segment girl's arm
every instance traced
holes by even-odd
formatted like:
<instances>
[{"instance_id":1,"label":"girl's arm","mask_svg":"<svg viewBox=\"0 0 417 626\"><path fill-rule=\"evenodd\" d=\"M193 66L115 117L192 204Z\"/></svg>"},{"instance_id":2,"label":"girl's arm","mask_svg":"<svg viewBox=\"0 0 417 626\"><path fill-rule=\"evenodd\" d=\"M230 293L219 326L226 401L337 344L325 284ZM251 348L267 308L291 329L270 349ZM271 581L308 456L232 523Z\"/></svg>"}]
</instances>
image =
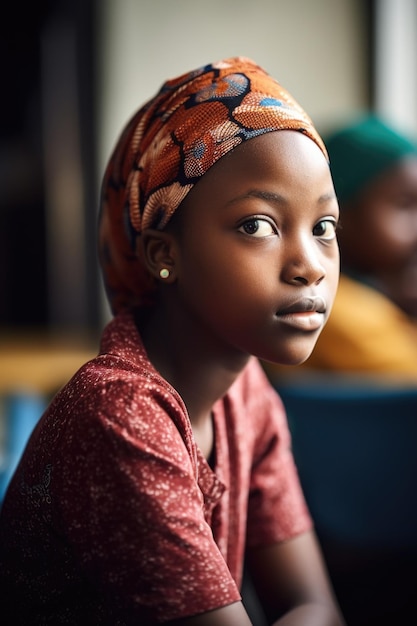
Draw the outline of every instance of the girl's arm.
<instances>
[{"instance_id":1,"label":"girl's arm","mask_svg":"<svg viewBox=\"0 0 417 626\"><path fill-rule=\"evenodd\" d=\"M255 589L268 619L268 623L274 626L346 626L332 590L315 533L310 531L292 539L269 547L251 550L248 555L248 565ZM176 626L246 626L250 626L251 622L242 603L238 602L226 607L174 622Z\"/></svg>"},{"instance_id":2,"label":"girl's arm","mask_svg":"<svg viewBox=\"0 0 417 626\"><path fill-rule=\"evenodd\" d=\"M253 626L244 607L242 602L236 602L225 607L194 616L169 622L169 626Z\"/></svg>"},{"instance_id":3,"label":"girl's arm","mask_svg":"<svg viewBox=\"0 0 417 626\"><path fill-rule=\"evenodd\" d=\"M252 549L248 554L248 567L253 583L269 622L275 626L344 626L345 623L334 595L315 532L311 530L285 542L275 544L266 548Z\"/></svg>"}]
</instances>

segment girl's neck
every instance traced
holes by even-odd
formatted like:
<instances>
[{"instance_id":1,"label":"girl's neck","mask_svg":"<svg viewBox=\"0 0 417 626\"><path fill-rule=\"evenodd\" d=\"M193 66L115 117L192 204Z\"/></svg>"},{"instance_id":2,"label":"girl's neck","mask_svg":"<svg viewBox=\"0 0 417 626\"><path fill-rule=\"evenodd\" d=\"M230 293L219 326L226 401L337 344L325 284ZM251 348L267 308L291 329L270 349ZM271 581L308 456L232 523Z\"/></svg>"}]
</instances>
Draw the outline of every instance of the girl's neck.
<instances>
[{"instance_id":1,"label":"girl's neck","mask_svg":"<svg viewBox=\"0 0 417 626\"><path fill-rule=\"evenodd\" d=\"M180 394L187 408L191 423L197 428L204 430L207 423L211 418L212 406L224 395L248 362L250 355L245 355L222 344L218 346L203 328L194 324L182 315L178 316L170 308L170 315L164 315L164 309L157 308L145 319L136 321L150 361L157 370Z\"/></svg>"}]
</instances>

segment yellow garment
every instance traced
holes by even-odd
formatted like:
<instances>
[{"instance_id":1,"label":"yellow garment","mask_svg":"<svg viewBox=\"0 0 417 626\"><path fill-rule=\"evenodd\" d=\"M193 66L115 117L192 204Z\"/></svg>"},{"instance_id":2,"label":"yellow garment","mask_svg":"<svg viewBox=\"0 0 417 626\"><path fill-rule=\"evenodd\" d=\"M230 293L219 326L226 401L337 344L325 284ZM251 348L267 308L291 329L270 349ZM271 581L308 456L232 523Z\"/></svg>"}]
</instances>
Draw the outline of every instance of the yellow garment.
<instances>
[{"instance_id":1,"label":"yellow garment","mask_svg":"<svg viewBox=\"0 0 417 626\"><path fill-rule=\"evenodd\" d=\"M386 297L375 289L341 275L336 299L329 319L310 357L304 364L294 367L286 367L264 364L265 370L272 377L283 373L289 375L301 373L330 371L335 374L366 375L382 375L409 382L417 382L417 320L412 320Z\"/></svg>"}]
</instances>

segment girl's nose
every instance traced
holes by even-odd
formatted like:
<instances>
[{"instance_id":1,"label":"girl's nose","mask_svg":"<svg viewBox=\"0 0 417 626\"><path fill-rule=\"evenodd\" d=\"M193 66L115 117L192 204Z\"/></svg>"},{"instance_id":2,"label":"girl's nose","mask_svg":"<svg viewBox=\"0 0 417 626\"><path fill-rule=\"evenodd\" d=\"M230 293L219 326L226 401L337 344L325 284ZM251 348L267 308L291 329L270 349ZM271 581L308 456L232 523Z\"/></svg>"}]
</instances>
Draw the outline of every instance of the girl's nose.
<instances>
[{"instance_id":1,"label":"girl's nose","mask_svg":"<svg viewBox=\"0 0 417 626\"><path fill-rule=\"evenodd\" d=\"M319 284L326 275L326 271L320 259L320 256L315 245L306 245L305 242L295 246L289 246L289 250L286 262L283 267L283 279L287 282L296 285L304 285Z\"/></svg>"}]
</instances>

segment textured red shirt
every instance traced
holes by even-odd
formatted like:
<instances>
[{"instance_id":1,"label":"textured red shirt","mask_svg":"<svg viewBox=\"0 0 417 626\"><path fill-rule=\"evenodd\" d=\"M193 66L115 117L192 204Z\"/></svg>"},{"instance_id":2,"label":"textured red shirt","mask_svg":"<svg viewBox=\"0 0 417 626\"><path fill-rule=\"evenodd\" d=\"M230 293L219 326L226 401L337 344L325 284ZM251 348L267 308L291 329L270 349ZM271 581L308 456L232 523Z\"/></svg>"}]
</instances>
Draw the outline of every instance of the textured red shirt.
<instances>
[{"instance_id":1,"label":"textured red shirt","mask_svg":"<svg viewBox=\"0 0 417 626\"><path fill-rule=\"evenodd\" d=\"M225 396L214 405L215 459L213 471L195 444L189 419L182 399L150 364L131 315L118 315L104 330L100 355L82 367L54 399L35 430L7 494L1 514L2 594L12 603L16 623L70 624L153 624L214 609L238 600L245 545L256 546L285 540L311 528L311 520L304 501L290 448L289 432L282 404L257 361L253 358Z\"/></svg>"}]
</instances>

